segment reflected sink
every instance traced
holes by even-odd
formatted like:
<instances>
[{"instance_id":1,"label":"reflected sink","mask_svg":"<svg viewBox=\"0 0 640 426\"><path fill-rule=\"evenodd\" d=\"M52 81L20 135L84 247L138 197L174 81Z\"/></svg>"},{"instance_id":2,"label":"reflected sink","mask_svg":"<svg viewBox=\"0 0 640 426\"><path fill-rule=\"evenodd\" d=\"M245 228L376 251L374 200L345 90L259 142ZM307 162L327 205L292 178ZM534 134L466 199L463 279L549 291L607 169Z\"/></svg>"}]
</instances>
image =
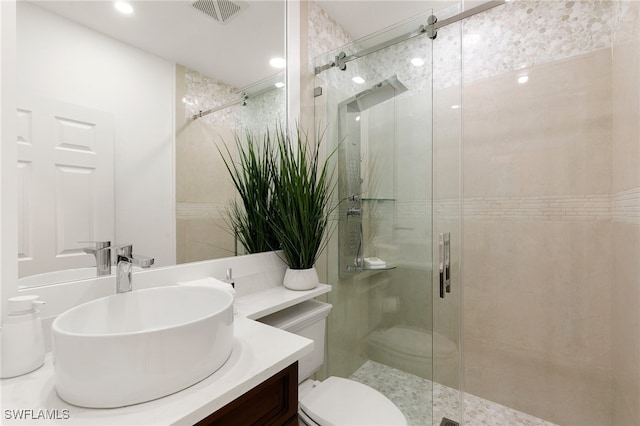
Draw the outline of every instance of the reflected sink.
<instances>
[{"instance_id":1,"label":"reflected sink","mask_svg":"<svg viewBox=\"0 0 640 426\"><path fill-rule=\"evenodd\" d=\"M61 282L73 281L94 278L97 276L96 267L88 267L84 268L79 268L48 272L21 278L18 281L19 287L32 287Z\"/></svg>"},{"instance_id":2,"label":"reflected sink","mask_svg":"<svg viewBox=\"0 0 640 426\"><path fill-rule=\"evenodd\" d=\"M96 267L92 266L93 267L76 268L49 272L23 277L18 279L18 287L21 288L33 287L65 282L83 280L98 277ZM133 265L132 271L139 271L143 269Z\"/></svg>"},{"instance_id":3,"label":"reflected sink","mask_svg":"<svg viewBox=\"0 0 640 426\"><path fill-rule=\"evenodd\" d=\"M140 290L105 297L75 307L58 316L52 324L55 385L59 396L70 404L93 408L110 408L140 403L165 396L190 386L207 377L221 367L230 356L233 342L233 296L218 288L183 286L171 286Z\"/></svg>"}]
</instances>

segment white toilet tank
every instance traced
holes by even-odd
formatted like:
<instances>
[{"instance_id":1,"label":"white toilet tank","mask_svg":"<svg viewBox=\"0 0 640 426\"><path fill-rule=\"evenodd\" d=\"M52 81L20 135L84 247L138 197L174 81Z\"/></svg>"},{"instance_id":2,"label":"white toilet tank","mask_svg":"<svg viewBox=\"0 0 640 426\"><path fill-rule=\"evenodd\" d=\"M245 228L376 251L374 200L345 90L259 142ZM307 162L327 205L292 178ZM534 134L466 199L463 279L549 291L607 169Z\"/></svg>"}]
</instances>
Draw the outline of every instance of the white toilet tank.
<instances>
[{"instance_id":1,"label":"white toilet tank","mask_svg":"<svg viewBox=\"0 0 640 426\"><path fill-rule=\"evenodd\" d=\"M326 319L333 305L315 300L309 300L257 320L266 324L310 339L314 341L314 347L312 352L299 360L299 383L303 382L318 370L324 361Z\"/></svg>"}]
</instances>

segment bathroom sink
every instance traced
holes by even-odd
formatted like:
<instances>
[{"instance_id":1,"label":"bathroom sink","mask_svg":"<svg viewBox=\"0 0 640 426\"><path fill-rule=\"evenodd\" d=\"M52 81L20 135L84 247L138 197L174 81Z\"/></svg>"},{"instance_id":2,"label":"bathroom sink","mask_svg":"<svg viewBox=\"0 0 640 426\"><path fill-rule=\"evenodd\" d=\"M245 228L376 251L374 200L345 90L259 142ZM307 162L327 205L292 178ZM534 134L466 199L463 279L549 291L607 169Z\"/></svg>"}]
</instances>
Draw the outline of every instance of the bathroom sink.
<instances>
[{"instance_id":1,"label":"bathroom sink","mask_svg":"<svg viewBox=\"0 0 640 426\"><path fill-rule=\"evenodd\" d=\"M190 286L171 286L134 291L105 297L75 307L58 316L52 324L55 385L59 396L70 404L93 408L110 408L140 403L165 396L188 387L210 375L222 366L230 356L233 342L233 296L222 289Z\"/></svg>"}]
</instances>

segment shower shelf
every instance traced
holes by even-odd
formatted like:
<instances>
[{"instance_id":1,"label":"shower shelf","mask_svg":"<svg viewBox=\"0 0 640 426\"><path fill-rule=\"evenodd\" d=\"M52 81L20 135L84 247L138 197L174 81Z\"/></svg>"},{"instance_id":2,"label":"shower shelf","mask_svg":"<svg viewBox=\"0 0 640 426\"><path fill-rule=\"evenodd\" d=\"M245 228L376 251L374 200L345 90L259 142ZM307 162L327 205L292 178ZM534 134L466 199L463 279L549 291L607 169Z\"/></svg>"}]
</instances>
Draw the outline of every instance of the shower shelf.
<instances>
[{"instance_id":1,"label":"shower shelf","mask_svg":"<svg viewBox=\"0 0 640 426\"><path fill-rule=\"evenodd\" d=\"M393 198L362 198L361 201L366 202L394 202L397 200Z\"/></svg>"},{"instance_id":2,"label":"shower shelf","mask_svg":"<svg viewBox=\"0 0 640 426\"><path fill-rule=\"evenodd\" d=\"M362 270L365 271L376 271L389 270L396 269L396 266L395 266L389 265L391 266L379 267L363 267Z\"/></svg>"},{"instance_id":3,"label":"shower shelf","mask_svg":"<svg viewBox=\"0 0 640 426\"><path fill-rule=\"evenodd\" d=\"M350 270L350 272L361 272L365 271L369 272L384 271L396 269L396 266L390 265L389 266L381 267L365 267L353 266L349 266Z\"/></svg>"}]
</instances>

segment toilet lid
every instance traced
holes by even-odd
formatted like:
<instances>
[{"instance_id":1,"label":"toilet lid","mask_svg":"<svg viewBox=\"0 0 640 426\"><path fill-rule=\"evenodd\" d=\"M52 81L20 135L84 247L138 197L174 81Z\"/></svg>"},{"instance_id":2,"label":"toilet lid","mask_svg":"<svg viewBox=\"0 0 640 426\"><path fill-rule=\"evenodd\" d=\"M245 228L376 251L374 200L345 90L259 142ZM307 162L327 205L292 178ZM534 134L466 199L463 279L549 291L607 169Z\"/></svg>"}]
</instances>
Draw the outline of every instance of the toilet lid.
<instances>
[{"instance_id":1,"label":"toilet lid","mask_svg":"<svg viewBox=\"0 0 640 426\"><path fill-rule=\"evenodd\" d=\"M379 392L363 384L347 379L336 377L329 377L300 399L300 407L312 420L323 426L329 426L338 425L342 426L361 425L372 426L376 425L393 426L401 426L407 424L405 417L399 409L387 398Z\"/></svg>"}]
</instances>

